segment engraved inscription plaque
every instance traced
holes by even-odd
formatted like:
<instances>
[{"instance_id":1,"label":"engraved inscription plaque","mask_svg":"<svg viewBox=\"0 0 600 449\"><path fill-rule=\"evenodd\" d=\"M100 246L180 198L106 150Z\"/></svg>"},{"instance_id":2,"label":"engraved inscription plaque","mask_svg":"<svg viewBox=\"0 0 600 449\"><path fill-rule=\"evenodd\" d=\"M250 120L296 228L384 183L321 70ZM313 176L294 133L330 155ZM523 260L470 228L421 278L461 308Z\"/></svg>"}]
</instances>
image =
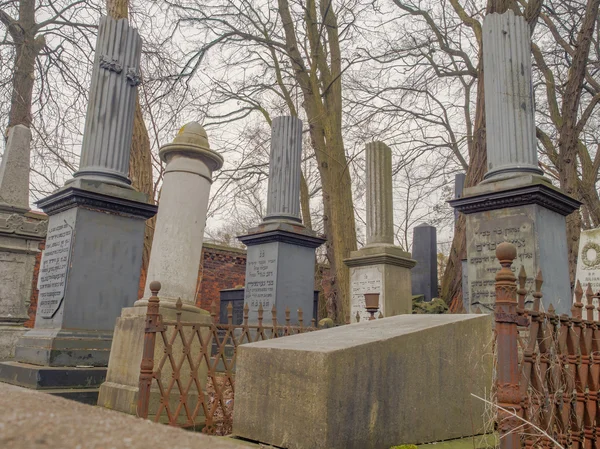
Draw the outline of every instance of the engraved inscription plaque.
<instances>
[{"instance_id":1,"label":"engraved inscription plaque","mask_svg":"<svg viewBox=\"0 0 600 449\"><path fill-rule=\"evenodd\" d=\"M576 274L576 278L581 284L584 294L589 284L591 285L592 291L596 293L600 292L600 228L586 230L581 232L579 246L578 258ZM594 319L598 320L598 313L597 309L598 301L595 297L593 303L595 307L594 312ZM586 301L585 295L582 300L585 305ZM586 312L584 309L583 313L586 317Z\"/></svg>"},{"instance_id":2,"label":"engraved inscription plaque","mask_svg":"<svg viewBox=\"0 0 600 449\"><path fill-rule=\"evenodd\" d=\"M273 245L266 245L262 246L249 247L244 298L244 302L248 303L250 312L256 313L261 304L265 312L271 311L275 301L275 289L277 265L277 248Z\"/></svg>"},{"instance_id":3,"label":"engraved inscription plaque","mask_svg":"<svg viewBox=\"0 0 600 449\"><path fill-rule=\"evenodd\" d=\"M517 252L517 257L511 268L517 276L522 264L528 276L527 281L528 285L535 275L536 258L533 220L526 215L516 214L514 215L506 215L499 219L477 217L473 215L468 217L469 223L467 237L468 271L468 284L469 288L470 312L474 312L478 308L485 313L493 312L495 297L495 277L500 268L500 264L495 255L497 245L503 242L509 242L516 246Z\"/></svg>"},{"instance_id":4,"label":"engraved inscription plaque","mask_svg":"<svg viewBox=\"0 0 600 449\"><path fill-rule=\"evenodd\" d=\"M41 264L39 273L38 284L39 293L38 298L38 309L37 314L43 318L52 318L60 306L64 297L70 258L73 233L73 225L63 219L62 223L58 223L50 228L47 233L46 246L42 256Z\"/></svg>"},{"instance_id":5,"label":"engraved inscription plaque","mask_svg":"<svg viewBox=\"0 0 600 449\"><path fill-rule=\"evenodd\" d=\"M361 322L368 320L370 315L365 308L364 294L371 293L380 293L379 304L379 311L385 315L383 308L384 303L382 294L383 274L382 268L374 264L373 266L355 267L351 267L351 311L350 322L355 324L357 311L359 314ZM378 312L376 316L380 314Z\"/></svg>"}]
</instances>

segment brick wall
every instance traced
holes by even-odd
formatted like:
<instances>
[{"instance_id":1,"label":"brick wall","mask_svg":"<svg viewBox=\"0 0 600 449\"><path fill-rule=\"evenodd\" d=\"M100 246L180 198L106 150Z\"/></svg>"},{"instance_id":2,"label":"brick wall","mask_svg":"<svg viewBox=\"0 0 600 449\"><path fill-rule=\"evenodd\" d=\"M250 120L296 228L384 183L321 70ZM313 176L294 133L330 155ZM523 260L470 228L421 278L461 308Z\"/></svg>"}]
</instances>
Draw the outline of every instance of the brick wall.
<instances>
[{"instance_id":1,"label":"brick wall","mask_svg":"<svg viewBox=\"0 0 600 449\"><path fill-rule=\"evenodd\" d=\"M219 303L220 298L219 291L223 289L229 289L244 285L246 265L246 250L206 243L203 245L202 258L202 262L199 270L196 303L199 307L209 311L213 300Z\"/></svg>"},{"instance_id":2,"label":"brick wall","mask_svg":"<svg viewBox=\"0 0 600 449\"><path fill-rule=\"evenodd\" d=\"M30 300L30 304L28 310L29 319L24 323L24 327L33 328L34 326L37 307L38 296L37 283L41 261L41 252L45 247L45 241L41 241L39 245L40 252L36 256L33 275L32 284L32 291Z\"/></svg>"}]
</instances>

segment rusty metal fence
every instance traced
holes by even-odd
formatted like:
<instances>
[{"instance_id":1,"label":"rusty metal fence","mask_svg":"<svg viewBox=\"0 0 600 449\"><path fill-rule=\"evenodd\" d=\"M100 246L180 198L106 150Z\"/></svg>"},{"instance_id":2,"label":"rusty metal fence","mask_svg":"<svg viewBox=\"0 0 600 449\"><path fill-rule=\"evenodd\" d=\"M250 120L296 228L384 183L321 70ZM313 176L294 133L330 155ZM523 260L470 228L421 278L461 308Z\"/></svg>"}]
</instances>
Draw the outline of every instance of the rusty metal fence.
<instances>
[{"instance_id":1,"label":"rusty metal fence","mask_svg":"<svg viewBox=\"0 0 600 449\"><path fill-rule=\"evenodd\" d=\"M589 284L585 293L585 306L582 301L584 294L581 285L577 282L571 315L557 315L551 305L544 312L540 306L542 296L541 289L543 282L541 271L535 279L535 290L530 296L526 287L526 274L522 266L517 279L510 268L517 254L515 247L507 242L498 246L496 253L502 267L497 274L495 287L496 295L495 317L496 329L496 399L498 408L497 421L501 449L562 447L591 449L600 447L600 404L598 400L600 385L600 321L594 320L594 312L600 311L593 303L595 297ZM525 309L526 300L533 298L532 310Z\"/></svg>"},{"instance_id":2,"label":"rusty metal fence","mask_svg":"<svg viewBox=\"0 0 600 449\"><path fill-rule=\"evenodd\" d=\"M216 303L212 304L211 319L204 323L187 322L182 319L182 304L178 300L175 320L165 320L159 312L159 299L160 283L152 282L150 286L152 296L148 301L143 353L139 381L139 392L137 408L137 416L179 427L201 429L203 433L224 435L230 433L233 419L233 405L235 386L236 351L239 346L247 343L317 330L313 319L308 326L304 326L302 310L298 310L297 325L291 325L290 310L285 311L285 323L278 323L276 308L271 311L270 324L266 324L267 319L261 305L258 311L258 324L248 324L248 305L244 308L242 325L234 325L232 305L228 305L228 324L219 324Z\"/></svg>"}]
</instances>

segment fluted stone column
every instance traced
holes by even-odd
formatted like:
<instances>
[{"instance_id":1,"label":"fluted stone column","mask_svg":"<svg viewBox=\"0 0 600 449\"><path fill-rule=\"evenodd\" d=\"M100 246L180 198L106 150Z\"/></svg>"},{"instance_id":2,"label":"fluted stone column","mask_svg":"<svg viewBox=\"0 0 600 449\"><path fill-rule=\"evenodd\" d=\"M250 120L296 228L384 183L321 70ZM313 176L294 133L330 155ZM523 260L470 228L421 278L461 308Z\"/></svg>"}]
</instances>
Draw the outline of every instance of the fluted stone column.
<instances>
[{"instance_id":1,"label":"fluted stone column","mask_svg":"<svg viewBox=\"0 0 600 449\"><path fill-rule=\"evenodd\" d=\"M296 117L288 116L276 117L272 122L272 129L267 206L267 213L264 220L289 220L301 223L300 212L300 189L302 146L302 121Z\"/></svg>"},{"instance_id":2,"label":"fluted stone column","mask_svg":"<svg viewBox=\"0 0 600 449\"><path fill-rule=\"evenodd\" d=\"M569 276L566 228L566 216L578 209L580 203L552 185L538 166L536 147L536 134L531 70L530 29L524 18L510 10L502 14L490 14L485 17L483 27L483 47L488 171L480 185L465 188L462 196L449 202L458 211L466 215L466 243L467 261L463 269L467 271L466 282L468 289L466 310L493 313L495 296L494 285L499 264L495 254L496 245L506 241L516 245L518 264L523 265L528 275L526 289L532 288L534 275L541 269L545 280L542 288L543 306L546 310L552 303L558 314L570 313L572 299Z\"/></svg>"},{"instance_id":3,"label":"fluted stone column","mask_svg":"<svg viewBox=\"0 0 600 449\"><path fill-rule=\"evenodd\" d=\"M116 320L124 307L131 306L137 297L143 253L145 221L156 213L157 207L148 203L147 195L132 188L127 177L134 116L134 104L137 90L141 41L137 31L129 26L126 19L118 20L105 17L100 22L83 142L80 169L64 186L37 203L49 217L47 237L39 273L38 296L35 326L18 340L15 351L16 363L0 363L0 380L38 389L77 389L70 397L87 402L96 402L99 385L105 378Z\"/></svg>"},{"instance_id":4,"label":"fluted stone column","mask_svg":"<svg viewBox=\"0 0 600 449\"><path fill-rule=\"evenodd\" d=\"M139 69L142 41L136 29L130 27L126 19L115 20L109 17L103 17L100 22L94 67L86 118L79 171L74 176L126 186L131 184L128 174L136 96L137 92L136 87L140 82Z\"/></svg>"},{"instance_id":5,"label":"fluted stone column","mask_svg":"<svg viewBox=\"0 0 600 449\"><path fill-rule=\"evenodd\" d=\"M366 160L366 245L358 251L352 251L349 258L343 261L350 269L350 289L351 293L350 322L369 319L369 314L365 309L364 294L379 293L379 310L385 316L412 313L411 268L417 263L411 259L411 254L394 244L392 165L391 150L385 143L377 141L366 144L365 148Z\"/></svg>"},{"instance_id":6,"label":"fluted stone column","mask_svg":"<svg viewBox=\"0 0 600 449\"><path fill-rule=\"evenodd\" d=\"M536 129L534 119L534 106L531 73L531 51L530 28L523 16L515 16L514 11L510 10L503 14L490 14L485 17L483 28L483 52L485 72L485 99L488 170L484 179L494 178L500 175L526 173L543 174L538 165L536 142Z\"/></svg>"},{"instance_id":7,"label":"fluted stone column","mask_svg":"<svg viewBox=\"0 0 600 449\"><path fill-rule=\"evenodd\" d=\"M193 122L182 127L172 143L164 145L160 150L159 155L166 165L150 260L148 270L144 299L139 300L131 307L123 309L116 323L106 380L99 389L98 405L135 415L137 400L139 369L142 359L148 298L151 296L150 283L157 280L161 283L160 298L160 312L164 319L176 319L176 302L181 298L182 306L182 319L188 322L209 324L210 314L195 305L198 274L201 258L204 231L213 172L221 168L224 159L210 148L206 132L200 124ZM206 382L205 364L200 367L199 379L202 385ZM156 358L165 351L159 340L155 349ZM180 372L184 379L189 379L189 366L185 365ZM195 342L191 353L201 353L199 345ZM185 337L191 341L190 329ZM179 395L179 391L173 391L174 397ZM209 332L205 326L201 332Z\"/></svg>"},{"instance_id":8,"label":"fluted stone column","mask_svg":"<svg viewBox=\"0 0 600 449\"><path fill-rule=\"evenodd\" d=\"M365 147L366 157L366 236L367 246L382 244L394 244L392 188L392 163L391 150L385 143L377 141L369 143Z\"/></svg>"},{"instance_id":9,"label":"fluted stone column","mask_svg":"<svg viewBox=\"0 0 600 449\"><path fill-rule=\"evenodd\" d=\"M267 212L261 225L249 230L248 234L238 237L247 247L247 257L244 301L249 307L249 323L256 323L258 319L258 309L262 305L266 317L275 306L279 321L285 322L285 309L290 308L292 323L297 323L297 311L300 307L304 314L305 323L310 321L314 303L314 275L315 249L322 244L325 240L303 226L300 217L300 190L302 143L302 121L296 117L285 116L275 118L272 123Z\"/></svg>"}]
</instances>

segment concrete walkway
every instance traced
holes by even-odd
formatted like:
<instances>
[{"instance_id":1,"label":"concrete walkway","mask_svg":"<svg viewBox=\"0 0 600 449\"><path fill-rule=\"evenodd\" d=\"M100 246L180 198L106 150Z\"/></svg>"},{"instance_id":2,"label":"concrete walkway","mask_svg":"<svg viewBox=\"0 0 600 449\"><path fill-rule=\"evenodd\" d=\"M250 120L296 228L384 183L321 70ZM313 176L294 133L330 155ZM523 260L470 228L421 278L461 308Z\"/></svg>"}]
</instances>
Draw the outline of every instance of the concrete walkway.
<instances>
[{"instance_id":1,"label":"concrete walkway","mask_svg":"<svg viewBox=\"0 0 600 449\"><path fill-rule=\"evenodd\" d=\"M99 407L94 407L36 391L1 383L0 385L0 448L7 449L179 449L248 449L247 445L220 438L207 436L151 422Z\"/></svg>"}]
</instances>

